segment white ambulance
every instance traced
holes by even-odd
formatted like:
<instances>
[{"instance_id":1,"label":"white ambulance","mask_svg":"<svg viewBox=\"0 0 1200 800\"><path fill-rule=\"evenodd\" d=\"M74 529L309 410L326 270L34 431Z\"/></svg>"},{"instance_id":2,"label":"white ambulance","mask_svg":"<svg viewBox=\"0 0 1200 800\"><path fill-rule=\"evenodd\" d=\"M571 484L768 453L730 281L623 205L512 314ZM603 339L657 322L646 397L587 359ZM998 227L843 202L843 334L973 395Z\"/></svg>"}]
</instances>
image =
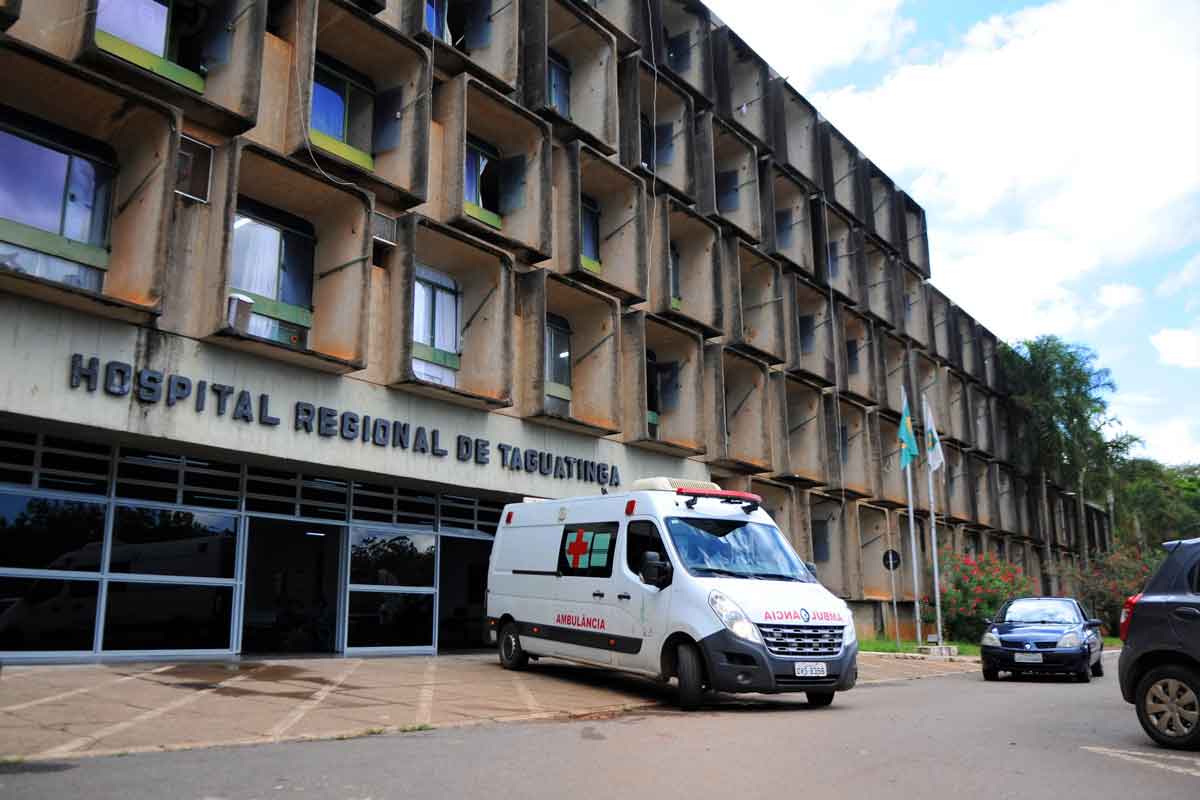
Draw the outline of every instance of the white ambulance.
<instances>
[{"instance_id":1,"label":"white ambulance","mask_svg":"<svg viewBox=\"0 0 1200 800\"><path fill-rule=\"evenodd\" d=\"M511 504L504 509L490 558L487 611L492 640L497 641L501 665L512 670L524 667L530 658L553 657L641 674L664 681L677 677L682 707L696 708L705 692L806 692L810 705L828 706L836 692L853 688L857 677L857 638L848 605L821 586L764 510L757 494L722 490L714 483L654 478L636 481L628 493Z\"/></svg>"}]
</instances>

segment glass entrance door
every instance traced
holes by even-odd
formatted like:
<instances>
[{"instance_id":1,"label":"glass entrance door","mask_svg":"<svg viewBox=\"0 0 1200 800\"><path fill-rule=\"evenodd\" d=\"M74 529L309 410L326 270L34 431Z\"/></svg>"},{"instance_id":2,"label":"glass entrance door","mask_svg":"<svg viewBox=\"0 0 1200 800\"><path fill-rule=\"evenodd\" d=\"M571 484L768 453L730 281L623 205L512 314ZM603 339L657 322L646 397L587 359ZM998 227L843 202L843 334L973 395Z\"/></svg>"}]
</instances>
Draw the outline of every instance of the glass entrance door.
<instances>
[{"instance_id":1,"label":"glass entrance door","mask_svg":"<svg viewBox=\"0 0 1200 800\"><path fill-rule=\"evenodd\" d=\"M267 654L332 652L336 651L339 592L339 567L343 527L310 523L253 517L248 520L248 534L241 652Z\"/></svg>"}]
</instances>

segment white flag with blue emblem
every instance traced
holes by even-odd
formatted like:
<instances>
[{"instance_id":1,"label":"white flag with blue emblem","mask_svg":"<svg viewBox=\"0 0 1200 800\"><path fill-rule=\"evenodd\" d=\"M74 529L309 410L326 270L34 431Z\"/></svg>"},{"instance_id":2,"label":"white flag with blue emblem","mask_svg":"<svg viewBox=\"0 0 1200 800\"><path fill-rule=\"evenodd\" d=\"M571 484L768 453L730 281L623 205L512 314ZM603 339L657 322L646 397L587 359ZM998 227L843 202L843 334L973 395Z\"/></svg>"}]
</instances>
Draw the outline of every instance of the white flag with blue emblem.
<instances>
[{"instance_id":1,"label":"white flag with blue emblem","mask_svg":"<svg viewBox=\"0 0 1200 800\"><path fill-rule=\"evenodd\" d=\"M922 397L924 412L925 446L929 471L933 472L943 467L945 462L942 447L936 429L934 417L926 396L923 393Z\"/></svg>"}]
</instances>

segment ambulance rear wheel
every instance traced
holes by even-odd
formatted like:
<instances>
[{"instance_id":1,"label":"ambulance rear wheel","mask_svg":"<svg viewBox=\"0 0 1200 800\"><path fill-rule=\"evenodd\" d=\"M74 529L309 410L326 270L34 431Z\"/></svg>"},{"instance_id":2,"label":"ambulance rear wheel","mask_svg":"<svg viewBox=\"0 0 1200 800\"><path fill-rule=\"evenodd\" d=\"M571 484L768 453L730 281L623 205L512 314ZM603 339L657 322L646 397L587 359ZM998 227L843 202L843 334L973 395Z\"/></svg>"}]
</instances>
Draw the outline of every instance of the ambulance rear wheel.
<instances>
[{"instance_id":1,"label":"ambulance rear wheel","mask_svg":"<svg viewBox=\"0 0 1200 800\"><path fill-rule=\"evenodd\" d=\"M501 664L505 669L516 670L522 669L528 664L529 656L522 648L519 637L518 626L513 622L508 622L501 632L499 647L499 659Z\"/></svg>"},{"instance_id":2,"label":"ambulance rear wheel","mask_svg":"<svg viewBox=\"0 0 1200 800\"><path fill-rule=\"evenodd\" d=\"M704 673L700 654L695 645L688 643L678 645L677 654L677 670L680 707L685 710L692 710L700 707L704 694Z\"/></svg>"}]
</instances>

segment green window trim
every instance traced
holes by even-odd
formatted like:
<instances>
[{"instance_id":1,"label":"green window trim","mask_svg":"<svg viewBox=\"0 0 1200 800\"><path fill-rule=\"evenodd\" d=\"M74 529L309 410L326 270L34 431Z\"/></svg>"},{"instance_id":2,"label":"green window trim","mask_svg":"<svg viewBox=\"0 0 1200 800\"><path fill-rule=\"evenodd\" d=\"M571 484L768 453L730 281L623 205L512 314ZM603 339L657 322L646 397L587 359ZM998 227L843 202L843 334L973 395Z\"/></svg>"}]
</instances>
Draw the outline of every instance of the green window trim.
<instances>
[{"instance_id":1,"label":"green window trim","mask_svg":"<svg viewBox=\"0 0 1200 800\"><path fill-rule=\"evenodd\" d=\"M464 210L466 214L496 229L502 229L503 225L503 219L500 215L486 209L474 203L468 201L464 201Z\"/></svg>"},{"instance_id":2,"label":"green window trim","mask_svg":"<svg viewBox=\"0 0 1200 800\"><path fill-rule=\"evenodd\" d=\"M545 382L545 395L569 402L572 400L572 390L570 386L550 381Z\"/></svg>"},{"instance_id":3,"label":"green window trim","mask_svg":"<svg viewBox=\"0 0 1200 800\"><path fill-rule=\"evenodd\" d=\"M315 129L310 128L309 135L311 143L318 148L349 162L361 168L371 172L375 171L374 160L372 155L332 137Z\"/></svg>"},{"instance_id":4,"label":"green window trim","mask_svg":"<svg viewBox=\"0 0 1200 800\"><path fill-rule=\"evenodd\" d=\"M646 413L646 420L649 425L658 425L660 420L659 412L649 411L649 409Z\"/></svg>"},{"instance_id":5,"label":"green window trim","mask_svg":"<svg viewBox=\"0 0 1200 800\"><path fill-rule=\"evenodd\" d=\"M581 266L584 270L592 273L599 274L603 273L603 266L601 262L582 254L580 256Z\"/></svg>"},{"instance_id":6,"label":"green window trim","mask_svg":"<svg viewBox=\"0 0 1200 800\"><path fill-rule=\"evenodd\" d=\"M0 218L0 240L18 246L76 263L103 270L108 268L110 253L106 248L69 239L63 236L7 219Z\"/></svg>"},{"instance_id":7,"label":"green window trim","mask_svg":"<svg viewBox=\"0 0 1200 800\"><path fill-rule=\"evenodd\" d=\"M421 342L413 341L412 346L412 356L419 360L456 370L461 369L461 360L460 355L425 344Z\"/></svg>"},{"instance_id":8,"label":"green window trim","mask_svg":"<svg viewBox=\"0 0 1200 800\"><path fill-rule=\"evenodd\" d=\"M286 303L248 291L237 289L230 293L247 296L254 301L252 313L307 328L311 328L313 324L313 310Z\"/></svg>"},{"instance_id":9,"label":"green window trim","mask_svg":"<svg viewBox=\"0 0 1200 800\"><path fill-rule=\"evenodd\" d=\"M670 306L671 310L680 310L682 306L682 298L678 297L672 297L670 300Z\"/></svg>"},{"instance_id":10,"label":"green window trim","mask_svg":"<svg viewBox=\"0 0 1200 800\"><path fill-rule=\"evenodd\" d=\"M95 44L101 49L115 56L198 93L204 93L206 85L205 78L199 74L167 59L145 50L110 33L97 29L95 33Z\"/></svg>"}]
</instances>

